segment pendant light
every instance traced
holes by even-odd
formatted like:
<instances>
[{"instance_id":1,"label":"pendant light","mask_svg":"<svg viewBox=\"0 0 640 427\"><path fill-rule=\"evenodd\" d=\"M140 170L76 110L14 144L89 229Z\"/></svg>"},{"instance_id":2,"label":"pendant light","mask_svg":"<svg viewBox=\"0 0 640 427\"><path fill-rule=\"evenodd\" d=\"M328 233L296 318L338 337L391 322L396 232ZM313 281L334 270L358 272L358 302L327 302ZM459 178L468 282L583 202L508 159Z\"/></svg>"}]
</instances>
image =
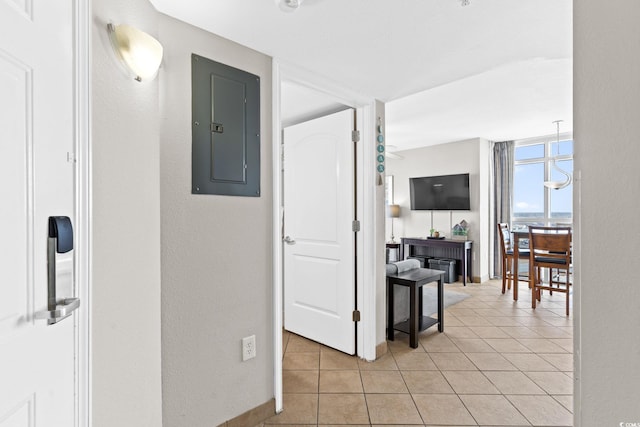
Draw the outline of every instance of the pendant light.
<instances>
[{"instance_id":1,"label":"pendant light","mask_svg":"<svg viewBox=\"0 0 640 427\"><path fill-rule=\"evenodd\" d=\"M553 157L551 161L551 167L561 174L566 177L564 181L544 181L544 186L548 188L558 190L566 187L571 184L572 180L572 176L557 166L555 157ZM557 155L559 155L559 128L561 120L552 122L556 124L557 130L557 136L556 145Z\"/></svg>"}]
</instances>

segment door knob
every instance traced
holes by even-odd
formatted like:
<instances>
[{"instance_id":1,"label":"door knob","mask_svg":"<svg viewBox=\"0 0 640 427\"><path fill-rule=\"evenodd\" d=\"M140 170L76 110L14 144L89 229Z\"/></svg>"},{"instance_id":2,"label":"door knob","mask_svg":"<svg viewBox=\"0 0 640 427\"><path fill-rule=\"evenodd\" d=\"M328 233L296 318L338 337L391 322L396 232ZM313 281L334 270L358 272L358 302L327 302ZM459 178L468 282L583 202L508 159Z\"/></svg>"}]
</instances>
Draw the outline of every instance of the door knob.
<instances>
[{"instance_id":1,"label":"door knob","mask_svg":"<svg viewBox=\"0 0 640 427\"><path fill-rule=\"evenodd\" d=\"M283 240L286 243L290 245L292 245L296 243L295 240L291 239L290 236L285 236Z\"/></svg>"}]
</instances>

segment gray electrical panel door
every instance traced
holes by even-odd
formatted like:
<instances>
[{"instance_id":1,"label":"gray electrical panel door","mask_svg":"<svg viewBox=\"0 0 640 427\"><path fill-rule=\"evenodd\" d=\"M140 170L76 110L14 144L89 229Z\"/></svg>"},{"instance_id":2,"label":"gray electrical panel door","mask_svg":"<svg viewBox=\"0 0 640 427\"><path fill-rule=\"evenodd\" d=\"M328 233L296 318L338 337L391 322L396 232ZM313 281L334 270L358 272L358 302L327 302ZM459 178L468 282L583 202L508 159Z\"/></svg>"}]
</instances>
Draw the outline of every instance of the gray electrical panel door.
<instances>
[{"instance_id":1,"label":"gray electrical panel door","mask_svg":"<svg viewBox=\"0 0 640 427\"><path fill-rule=\"evenodd\" d=\"M241 70L192 54L192 194L205 194L247 196L260 196L260 84L259 77Z\"/></svg>"}]
</instances>

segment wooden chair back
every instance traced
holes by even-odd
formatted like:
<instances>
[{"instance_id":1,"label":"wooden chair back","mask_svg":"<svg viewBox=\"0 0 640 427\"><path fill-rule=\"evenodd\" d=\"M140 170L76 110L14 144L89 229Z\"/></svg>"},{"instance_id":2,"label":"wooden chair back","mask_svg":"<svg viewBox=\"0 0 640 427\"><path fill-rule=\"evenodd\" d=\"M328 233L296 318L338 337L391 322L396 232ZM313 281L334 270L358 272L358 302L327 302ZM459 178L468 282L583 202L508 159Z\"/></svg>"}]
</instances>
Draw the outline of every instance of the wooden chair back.
<instances>
[{"instance_id":1,"label":"wooden chair back","mask_svg":"<svg viewBox=\"0 0 640 427\"><path fill-rule=\"evenodd\" d=\"M508 251L512 250L511 243L511 234L509 230L509 227L507 223L498 223L497 225L501 242L502 253L505 257Z\"/></svg>"},{"instance_id":2,"label":"wooden chair back","mask_svg":"<svg viewBox=\"0 0 640 427\"><path fill-rule=\"evenodd\" d=\"M571 263L571 239L572 241L571 227L549 227L529 226L529 239L530 261L533 266L568 269Z\"/></svg>"}]
</instances>

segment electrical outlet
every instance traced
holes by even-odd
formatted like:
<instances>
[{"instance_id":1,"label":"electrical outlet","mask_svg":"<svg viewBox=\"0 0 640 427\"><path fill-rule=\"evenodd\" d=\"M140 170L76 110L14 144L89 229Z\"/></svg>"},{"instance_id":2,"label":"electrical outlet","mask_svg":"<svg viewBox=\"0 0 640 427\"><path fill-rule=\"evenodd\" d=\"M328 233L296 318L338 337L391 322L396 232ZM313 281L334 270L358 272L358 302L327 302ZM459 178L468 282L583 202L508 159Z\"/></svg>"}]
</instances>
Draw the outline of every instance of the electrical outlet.
<instances>
[{"instance_id":1,"label":"electrical outlet","mask_svg":"<svg viewBox=\"0 0 640 427\"><path fill-rule=\"evenodd\" d=\"M255 335L251 335L253 336L246 337L242 339L242 360L245 361L256 357L256 342Z\"/></svg>"}]
</instances>

